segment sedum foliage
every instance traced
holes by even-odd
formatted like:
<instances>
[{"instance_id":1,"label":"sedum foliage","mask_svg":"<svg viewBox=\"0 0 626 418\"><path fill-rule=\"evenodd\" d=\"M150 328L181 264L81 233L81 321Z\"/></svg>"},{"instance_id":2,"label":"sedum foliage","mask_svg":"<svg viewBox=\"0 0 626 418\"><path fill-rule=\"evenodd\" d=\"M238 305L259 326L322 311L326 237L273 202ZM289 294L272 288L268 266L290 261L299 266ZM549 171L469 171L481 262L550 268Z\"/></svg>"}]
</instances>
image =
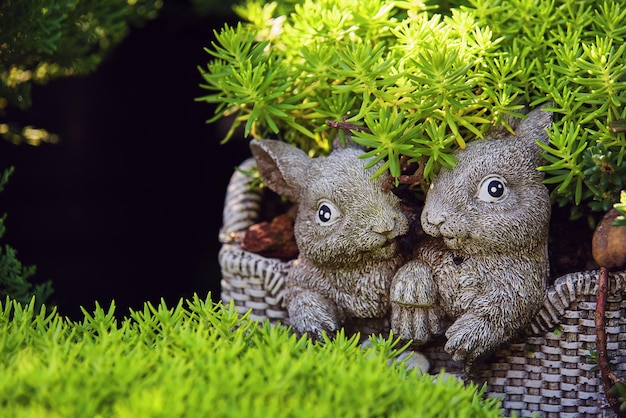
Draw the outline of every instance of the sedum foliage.
<instances>
[{"instance_id":1,"label":"sedum foliage","mask_svg":"<svg viewBox=\"0 0 626 418\"><path fill-rule=\"evenodd\" d=\"M326 417L410 416L433 417L498 417L499 400L485 399L473 384L467 386L455 379L422 375L409 371L399 362L388 362L399 353L392 339L370 338L371 343L366 349L358 343L358 336L348 338L341 333L332 341L317 344L306 338L299 339L285 327L252 321L247 315L239 316L234 305L225 306L195 297L170 308L163 302L156 306L149 303L120 321L116 320L113 303L107 310L97 305L93 312L84 311L84 320L72 322L56 313L6 300L0 307L0 394L0 415L16 417L36 416L179 417L268 417L307 416Z\"/></svg>"},{"instance_id":2,"label":"sedum foliage","mask_svg":"<svg viewBox=\"0 0 626 418\"><path fill-rule=\"evenodd\" d=\"M277 137L315 154L327 153L338 132L325 125L326 120L350 122L365 127L367 131L354 131L353 139L371 149L372 164L381 159L385 164L378 174L388 171L396 178L401 174L400 155L424 163L426 183L440 167L451 168L455 163L452 151L482 136L491 125L505 125L525 105L535 106L549 102L555 117L549 144L544 147L546 182L551 185L553 199L561 205L587 203L595 210L606 210L617 201L626 181L625 142L626 99L626 5L623 1L567 0L484 0L450 1L439 9L419 0L393 1L306 0L302 2L249 0L235 9L243 20L235 26L224 26L207 52L212 56L207 66L200 69L207 94L197 100L218 104L212 121L231 116L232 126L226 140L243 124L245 137Z\"/></svg>"}]
</instances>

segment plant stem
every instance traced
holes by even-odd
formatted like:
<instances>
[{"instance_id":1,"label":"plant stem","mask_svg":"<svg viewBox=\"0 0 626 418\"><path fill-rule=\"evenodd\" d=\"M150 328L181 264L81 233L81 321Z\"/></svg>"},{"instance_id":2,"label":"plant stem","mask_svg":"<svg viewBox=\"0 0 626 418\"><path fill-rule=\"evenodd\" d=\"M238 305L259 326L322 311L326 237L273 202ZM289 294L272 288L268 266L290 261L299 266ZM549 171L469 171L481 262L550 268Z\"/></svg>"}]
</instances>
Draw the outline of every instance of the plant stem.
<instances>
[{"instance_id":1,"label":"plant stem","mask_svg":"<svg viewBox=\"0 0 626 418\"><path fill-rule=\"evenodd\" d=\"M605 316L608 281L608 268L604 267L600 267L600 272L598 282L598 289L595 316L596 338L596 348L598 352L598 364L601 375L602 383L607 400L612 409L621 417L626 416L624 412L620 410L620 404L617 399L608 393L619 379L619 378L612 373L609 368L609 360L607 352L607 340L605 327L606 325Z\"/></svg>"},{"instance_id":2,"label":"plant stem","mask_svg":"<svg viewBox=\"0 0 626 418\"><path fill-rule=\"evenodd\" d=\"M615 133L621 133L626 132L626 119L618 119L620 120L616 120L609 123L609 128L610 132Z\"/></svg>"},{"instance_id":3,"label":"plant stem","mask_svg":"<svg viewBox=\"0 0 626 418\"><path fill-rule=\"evenodd\" d=\"M351 130L364 132L371 133L371 131L366 127L347 122L341 122L329 120L327 120L325 124L331 127L347 131Z\"/></svg>"}]
</instances>

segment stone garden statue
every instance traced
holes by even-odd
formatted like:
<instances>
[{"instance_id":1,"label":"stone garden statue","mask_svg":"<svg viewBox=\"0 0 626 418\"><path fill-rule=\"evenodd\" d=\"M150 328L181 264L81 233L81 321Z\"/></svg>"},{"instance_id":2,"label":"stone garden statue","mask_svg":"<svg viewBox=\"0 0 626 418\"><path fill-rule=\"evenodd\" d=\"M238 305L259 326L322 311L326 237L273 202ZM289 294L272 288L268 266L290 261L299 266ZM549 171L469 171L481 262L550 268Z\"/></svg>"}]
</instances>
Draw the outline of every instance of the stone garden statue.
<instances>
[{"instance_id":1,"label":"stone garden statue","mask_svg":"<svg viewBox=\"0 0 626 418\"><path fill-rule=\"evenodd\" d=\"M295 203L297 207L294 232L299 254L286 279L286 305L292 327L299 334L305 333L314 338L322 338L322 332L332 333L353 319L381 319L389 314L389 295L391 280L402 261L396 239L408 231L408 219L401 210L400 201L394 194L382 191L383 178L369 178L378 167L364 169L367 161L359 158L363 151L354 147L337 148L328 156L311 158L301 150L286 143L273 140L252 140L251 147L261 178L269 188Z\"/></svg>"},{"instance_id":2,"label":"stone garden statue","mask_svg":"<svg viewBox=\"0 0 626 418\"><path fill-rule=\"evenodd\" d=\"M458 164L451 170L444 169L433 179L421 216L422 227L428 236L419 242L412 259L401 268L394 277L391 290L392 316L391 320L392 330L401 337L423 343L444 332L447 339L445 349L455 361L464 362L468 368L478 358L490 352L508 340L529 323L542 304L549 270L548 251L548 233L551 208L548 190L542 182L543 174L536 169L541 163L540 149L536 141L548 142L546 130L551 123L551 114L537 108L520 121L514 136L505 130L489 132L484 140L476 140L457 152Z\"/></svg>"}]
</instances>

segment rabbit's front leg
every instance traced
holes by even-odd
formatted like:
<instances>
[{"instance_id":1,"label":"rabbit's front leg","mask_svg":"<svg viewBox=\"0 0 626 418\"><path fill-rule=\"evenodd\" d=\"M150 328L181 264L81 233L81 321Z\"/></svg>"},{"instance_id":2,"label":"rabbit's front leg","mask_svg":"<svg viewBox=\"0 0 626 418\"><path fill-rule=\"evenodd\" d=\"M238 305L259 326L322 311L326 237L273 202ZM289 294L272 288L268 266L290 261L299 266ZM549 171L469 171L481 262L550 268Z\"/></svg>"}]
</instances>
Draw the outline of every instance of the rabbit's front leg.
<instances>
[{"instance_id":1,"label":"rabbit's front leg","mask_svg":"<svg viewBox=\"0 0 626 418\"><path fill-rule=\"evenodd\" d=\"M485 354L490 352L496 348L499 344L508 339L508 335L507 330L510 331L510 327L500 321L492 315L488 315L476 314L476 312L466 312L451 325L446 332L447 342L444 348L452 357L454 361L465 363L467 369L471 368L474 361Z\"/></svg>"},{"instance_id":2,"label":"rabbit's front leg","mask_svg":"<svg viewBox=\"0 0 626 418\"><path fill-rule=\"evenodd\" d=\"M438 314L439 310L435 305L437 298L436 286L434 282L431 268L417 259L406 264L398 270L392 281L390 298L391 302L391 328L396 335L404 339L411 340L417 343L424 343L431 339L432 335L440 332L441 322Z\"/></svg>"},{"instance_id":3,"label":"rabbit's front leg","mask_svg":"<svg viewBox=\"0 0 626 418\"><path fill-rule=\"evenodd\" d=\"M341 320L340 315L336 304L317 292L307 289L296 287L292 287L289 292L290 296L287 303L287 308L289 315L291 324L294 330L299 335L306 333L312 338L321 340L323 332L329 334L339 329Z\"/></svg>"}]
</instances>

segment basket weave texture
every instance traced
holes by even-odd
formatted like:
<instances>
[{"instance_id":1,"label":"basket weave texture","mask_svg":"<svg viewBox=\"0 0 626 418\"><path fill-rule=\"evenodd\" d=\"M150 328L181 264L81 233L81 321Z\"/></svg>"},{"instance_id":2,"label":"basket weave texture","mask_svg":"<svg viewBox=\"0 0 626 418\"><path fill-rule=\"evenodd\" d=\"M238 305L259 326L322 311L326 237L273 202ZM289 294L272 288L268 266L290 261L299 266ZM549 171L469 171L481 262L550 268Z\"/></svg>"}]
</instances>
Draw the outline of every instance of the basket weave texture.
<instances>
[{"instance_id":1,"label":"basket weave texture","mask_svg":"<svg viewBox=\"0 0 626 418\"><path fill-rule=\"evenodd\" d=\"M515 413L520 416L559 417L611 417L615 416L606 403L598 369L588 358L596 348L595 313L598 271L592 270L568 274L558 278L546 293L543 306L529 326L526 333L501 348L478 367L472 379L478 384L486 383L488 396L500 397L507 414ZM241 313L251 312L251 318L289 324L288 314L282 303L284 294L284 281L292 263L264 257L243 250L238 242L242 232L258 221L263 195L262 190L250 188L250 177L236 171L231 178L226 195L220 239L222 245L219 255L219 262L222 270L221 297L226 303L232 300ZM607 351L610 359L611 369L617 376L626 377L626 270L610 274L606 313ZM444 350L442 341L425 346L423 353L430 361L432 374L444 369L449 373L463 376L463 365L454 362ZM255 164L253 159L248 159L239 167L248 171Z\"/></svg>"}]
</instances>

